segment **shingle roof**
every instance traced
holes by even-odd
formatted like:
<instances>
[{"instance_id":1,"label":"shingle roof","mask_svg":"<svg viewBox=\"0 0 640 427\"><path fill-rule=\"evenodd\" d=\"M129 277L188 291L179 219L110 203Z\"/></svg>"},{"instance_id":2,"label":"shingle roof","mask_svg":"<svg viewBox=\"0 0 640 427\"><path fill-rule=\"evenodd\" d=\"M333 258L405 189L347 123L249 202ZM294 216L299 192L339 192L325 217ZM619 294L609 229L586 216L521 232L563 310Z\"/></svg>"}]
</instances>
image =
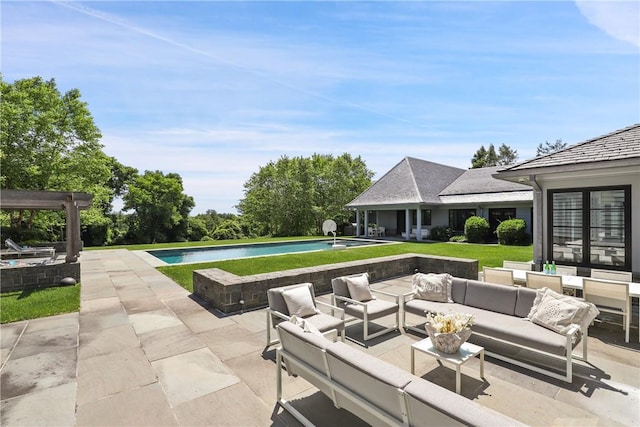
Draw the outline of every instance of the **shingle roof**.
<instances>
[{"instance_id":1,"label":"shingle roof","mask_svg":"<svg viewBox=\"0 0 640 427\"><path fill-rule=\"evenodd\" d=\"M597 163L620 160L640 158L640 123L576 144L559 151L532 159L501 170L501 172L512 171L519 171L537 168L580 164Z\"/></svg>"},{"instance_id":2,"label":"shingle roof","mask_svg":"<svg viewBox=\"0 0 640 427\"><path fill-rule=\"evenodd\" d=\"M461 169L410 157L406 157L390 170L370 187L346 206L354 206L427 203L434 204L440 204L438 194L452 182L465 172Z\"/></svg>"},{"instance_id":3,"label":"shingle roof","mask_svg":"<svg viewBox=\"0 0 640 427\"><path fill-rule=\"evenodd\" d=\"M467 170L458 178L443 190L439 196L445 196L469 194L492 193L502 192L531 191L531 187L527 185L496 179L492 175L499 170L504 168L504 166L499 166L495 167L490 167L471 169Z\"/></svg>"}]
</instances>

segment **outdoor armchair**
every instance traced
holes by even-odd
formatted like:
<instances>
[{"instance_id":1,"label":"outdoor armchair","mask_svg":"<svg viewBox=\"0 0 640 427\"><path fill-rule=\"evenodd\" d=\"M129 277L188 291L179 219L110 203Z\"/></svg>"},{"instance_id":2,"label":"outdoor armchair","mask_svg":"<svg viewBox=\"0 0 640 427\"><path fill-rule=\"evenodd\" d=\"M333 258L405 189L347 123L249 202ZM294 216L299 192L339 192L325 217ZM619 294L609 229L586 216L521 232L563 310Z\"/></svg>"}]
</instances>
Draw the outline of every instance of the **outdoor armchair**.
<instances>
[{"instance_id":1,"label":"outdoor armchair","mask_svg":"<svg viewBox=\"0 0 640 427\"><path fill-rule=\"evenodd\" d=\"M542 273L536 272L532 272L528 271L526 274L526 286L530 288L537 289L541 289L545 287L550 289L559 294L563 294L562 279L561 275L550 275Z\"/></svg>"},{"instance_id":2,"label":"outdoor armchair","mask_svg":"<svg viewBox=\"0 0 640 427\"><path fill-rule=\"evenodd\" d=\"M370 288L367 273L357 275L345 276L332 279L332 290L333 288L332 300L333 304L344 309L345 313L353 317L345 321L361 320L363 324L363 339L366 341L392 331L398 330L400 310L399 295L394 294ZM395 324L374 333L369 334L369 322L378 319L391 315L395 315ZM374 293L392 298L394 302L383 299L379 299L374 296Z\"/></svg>"},{"instance_id":3,"label":"outdoor armchair","mask_svg":"<svg viewBox=\"0 0 640 427\"><path fill-rule=\"evenodd\" d=\"M629 333L631 316L632 316L629 294L629 283L589 278L583 278L583 296L584 300L592 303L602 312L617 314L622 315L623 325L625 332L625 342L629 343Z\"/></svg>"},{"instance_id":4,"label":"outdoor armchair","mask_svg":"<svg viewBox=\"0 0 640 427\"><path fill-rule=\"evenodd\" d=\"M282 321L289 321L294 315L305 320L322 333L334 330L340 335L343 342L345 338L345 331L344 310L332 305L316 300L312 283L304 283L274 288L267 290L268 303L269 305L266 311L267 321L267 346L279 343L279 339L271 340L271 333L273 328ZM326 314L317 309L320 305L330 310L332 314Z\"/></svg>"},{"instance_id":5,"label":"outdoor armchair","mask_svg":"<svg viewBox=\"0 0 640 427\"><path fill-rule=\"evenodd\" d=\"M483 281L490 283L506 285L514 285L513 270L486 267L483 267Z\"/></svg>"}]
</instances>

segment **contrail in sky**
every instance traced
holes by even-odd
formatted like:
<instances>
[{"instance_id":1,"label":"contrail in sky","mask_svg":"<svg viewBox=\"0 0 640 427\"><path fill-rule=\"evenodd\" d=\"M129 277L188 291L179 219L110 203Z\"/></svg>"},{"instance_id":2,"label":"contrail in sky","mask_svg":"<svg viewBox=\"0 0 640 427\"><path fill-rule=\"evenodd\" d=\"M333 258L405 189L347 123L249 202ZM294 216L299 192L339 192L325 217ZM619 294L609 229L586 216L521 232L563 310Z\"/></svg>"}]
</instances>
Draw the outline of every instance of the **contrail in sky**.
<instances>
[{"instance_id":1,"label":"contrail in sky","mask_svg":"<svg viewBox=\"0 0 640 427\"><path fill-rule=\"evenodd\" d=\"M422 124L374 110L359 104L340 100L307 90L273 78L263 73L215 55L210 52L200 49L164 36L158 33L135 25L116 15L105 13L74 2L69 2L54 0L49 0L54 4L58 5L132 31L193 53L197 55L203 56L254 75L262 79L279 85L305 95L331 103L359 110L396 121L410 124L417 127L424 128L429 127L425 124Z\"/></svg>"}]
</instances>

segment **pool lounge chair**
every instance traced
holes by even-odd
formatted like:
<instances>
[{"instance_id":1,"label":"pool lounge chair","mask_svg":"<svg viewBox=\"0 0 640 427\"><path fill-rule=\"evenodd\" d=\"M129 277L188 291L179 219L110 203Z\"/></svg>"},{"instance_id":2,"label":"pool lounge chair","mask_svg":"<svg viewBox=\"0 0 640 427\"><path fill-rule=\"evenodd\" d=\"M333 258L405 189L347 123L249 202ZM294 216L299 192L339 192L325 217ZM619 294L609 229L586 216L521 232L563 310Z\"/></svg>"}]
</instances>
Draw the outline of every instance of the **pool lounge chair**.
<instances>
[{"instance_id":1,"label":"pool lounge chair","mask_svg":"<svg viewBox=\"0 0 640 427\"><path fill-rule=\"evenodd\" d=\"M8 249L19 254L19 256L26 255L30 255L32 256L44 254L53 257L55 253L55 249L52 247L23 247L19 245L11 239L9 237L4 241Z\"/></svg>"}]
</instances>

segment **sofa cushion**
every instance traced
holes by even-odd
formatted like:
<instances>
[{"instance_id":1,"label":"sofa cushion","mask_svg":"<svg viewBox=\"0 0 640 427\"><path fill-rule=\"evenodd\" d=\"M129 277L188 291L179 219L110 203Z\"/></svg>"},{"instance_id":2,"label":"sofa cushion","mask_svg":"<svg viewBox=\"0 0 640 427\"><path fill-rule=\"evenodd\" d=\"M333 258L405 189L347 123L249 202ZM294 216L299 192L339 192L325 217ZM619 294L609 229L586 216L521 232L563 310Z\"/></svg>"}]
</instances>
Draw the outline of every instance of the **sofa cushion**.
<instances>
[{"instance_id":1,"label":"sofa cushion","mask_svg":"<svg viewBox=\"0 0 640 427\"><path fill-rule=\"evenodd\" d=\"M363 274L355 277L346 277L345 280L349 293L351 299L362 302L369 301L374 298L369 287L368 275Z\"/></svg>"},{"instance_id":2,"label":"sofa cushion","mask_svg":"<svg viewBox=\"0 0 640 427\"><path fill-rule=\"evenodd\" d=\"M523 287L518 287L515 311L514 312L515 316L523 318L528 316L537 294L536 290L534 289Z\"/></svg>"},{"instance_id":3,"label":"sofa cushion","mask_svg":"<svg viewBox=\"0 0 640 427\"><path fill-rule=\"evenodd\" d=\"M407 396L407 409L414 426L434 426L453 425L476 426L517 426L524 425L517 421L482 405L450 391L436 384L421 378L416 378L403 389Z\"/></svg>"},{"instance_id":4,"label":"sofa cushion","mask_svg":"<svg viewBox=\"0 0 640 427\"><path fill-rule=\"evenodd\" d=\"M467 279L455 277L453 276L451 286L451 295L453 302L463 304L465 299L467 284Z\"/></svg>"},{"instance_id":5,"label":"sofa cushion","mask_svg":"<svg viewBox=\"0 0 640 427\"><path fill-rule=\"evenodd\" d=\"M463 305L454 303L444 303L417 299L413 299L404 303L404 308L405 312L424 317L428 313L445 313L449 311L458 311L458 307L464 307Z\"/></svg>"},{"instance_id":6,"label":"sofa cushion","mask_svg":"<svg viewBox=\"0 0 640 427\"><path fill-rule=\"evenodd\" d=\"M525 318L520 318L503 314L474 308L468 306L466 310L459 310L466 314L474 314L474 323L472 327L473 334L479 334L518 345L529 347L542 351L560 356L564 356L566 352L566 337L558 333L535 324L529 321ZM576 340L572 344L574 347L578 341L576 336ZM473 335L469 341L474 342ZM486 348L490 350L490 346Z\"/></svg>"},{"instance_id":7,"label":"sofa cushion","mask_svg":"<svg viewBox=\"0 0 640 427\"><path fill-rule=\"evenodd\" d=\"M317 370L321 371L325 371L323 355L321 351L327 348L333 342L320 335L306 332L298 326L290 322L282 322L277 326L281 343L283 350L302 360Z\"/></svg>"},{"instance_id":8,"label":"sofa cushion","mask_svg":"<svg viewBox=\"0 0 640 427\"><path fill-rule=\"evenodd\" d=\"M516 303L518 287L493 284L472 280L468 280L464 304L470 306L514 316Z\"/></svg>"},{"instance_id":9,"label":"sofa cushion","mask_svg":"<svg viewBox=\"0 0 640 427\"><path fill-rule=\"evenodd\" d=\"M404 388L415 377L405 370L377 358L360 350L341 342L337 342L326 348L330 375L334 381L382 409L399 420L403 419L399 400L398 389ZM339 399L340 406L345 406L344 402Z\"/></svg>"},{"instance_id":10,"label":"sofa cushion","mask_svg":"<svg viewBox=\"0 0 640 427\"><path fill-rule=\"evenodd\" d=\"M440 302L453 302L451 295L451 288L452 276L446 273L442 274L426 273L415 273L412 279L412 287L414 298Z\"/></svg>"},{"instance_id":11,"label":"sofa cushion","mask_svg":"<svg viewBox=\"0 0 640 427\"><path fill-rule=\"evenodd\" d=\"M287 307L287 310L291 316L295 316L304 318L316 314L316 309L312 295L307 286L292 287L294 288L283 289L281 293Z\"/></svg>"}]
</instances>

